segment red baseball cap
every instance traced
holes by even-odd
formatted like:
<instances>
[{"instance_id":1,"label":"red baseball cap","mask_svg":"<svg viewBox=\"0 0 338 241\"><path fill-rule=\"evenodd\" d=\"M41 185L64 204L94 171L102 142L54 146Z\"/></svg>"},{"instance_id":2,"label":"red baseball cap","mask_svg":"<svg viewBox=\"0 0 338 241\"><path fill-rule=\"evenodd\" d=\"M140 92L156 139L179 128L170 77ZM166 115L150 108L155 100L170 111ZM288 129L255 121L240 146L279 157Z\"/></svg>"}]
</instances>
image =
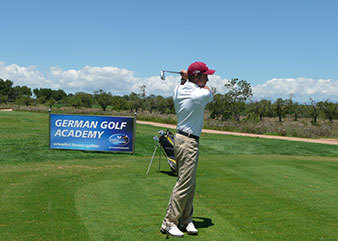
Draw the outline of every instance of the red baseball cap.
<instances>
[{"instance_id":1,"label":"red baseball cap","mask_svg":"<svg viewBox=\"0 0 338 241\"><path fill-rule=\"evenodd\" d=\"M209 69L205 63L201 62L195 62L191 64L188 69L188 74L189 76L194 75L200 73L202 73L206 75L211 75L215 73L215 70Z\"/></svg>"}]
</instances>

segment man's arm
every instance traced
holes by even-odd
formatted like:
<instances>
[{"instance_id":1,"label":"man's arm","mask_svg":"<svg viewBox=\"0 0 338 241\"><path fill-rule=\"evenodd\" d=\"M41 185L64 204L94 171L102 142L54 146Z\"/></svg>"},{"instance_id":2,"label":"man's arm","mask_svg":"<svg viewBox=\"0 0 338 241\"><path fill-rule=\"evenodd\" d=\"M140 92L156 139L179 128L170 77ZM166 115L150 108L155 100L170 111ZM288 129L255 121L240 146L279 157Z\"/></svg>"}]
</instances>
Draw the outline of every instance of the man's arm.
<instances>
[{"instance_id":1,"label":"man's arm","mask_svg":"<svg viewBox=\"0 0 338 241\"><path fill-rule=\"evenodd\" d=\"M214 95L213 91L207 86L204 86L203 88L208 90Z\"/></svg>"}]
</instances>

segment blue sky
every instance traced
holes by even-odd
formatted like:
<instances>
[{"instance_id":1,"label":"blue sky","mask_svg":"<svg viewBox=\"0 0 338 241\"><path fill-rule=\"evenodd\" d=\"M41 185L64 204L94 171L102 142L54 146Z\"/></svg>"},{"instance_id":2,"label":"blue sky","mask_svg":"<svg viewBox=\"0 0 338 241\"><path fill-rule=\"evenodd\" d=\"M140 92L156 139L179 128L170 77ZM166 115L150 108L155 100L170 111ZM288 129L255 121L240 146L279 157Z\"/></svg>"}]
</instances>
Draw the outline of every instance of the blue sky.
<instances>
[{"instance_id":1,"label":"blue sky","mask_svg":"<svg viewBox=\"0 0 338 241\"><path fill-rule=\"evenodd\" d=\"M297 101L307 101L310 97L319 100L328 99L338 102L338 1L329 0L257 1L242 0L232 1L135 1L84 1L34 1L1 0L0 78L13 80L14 85L27 85L33 87L63 88L69 92L83 91L91 92L100 88L118 95L137 91L140 85L145 84L148 94L170 95L172 89L178 82L178 76L169 76L165 82L161 81L158 76L161 69L177 70L186 69L193 61L203 61L211 68L216 69L216 76L210 79L210 86L214 85L220 93L225 91L224 82L232 78L244 79L253 85L255 98L287 98L291 92Z\"/></svg>"}]
</instances>

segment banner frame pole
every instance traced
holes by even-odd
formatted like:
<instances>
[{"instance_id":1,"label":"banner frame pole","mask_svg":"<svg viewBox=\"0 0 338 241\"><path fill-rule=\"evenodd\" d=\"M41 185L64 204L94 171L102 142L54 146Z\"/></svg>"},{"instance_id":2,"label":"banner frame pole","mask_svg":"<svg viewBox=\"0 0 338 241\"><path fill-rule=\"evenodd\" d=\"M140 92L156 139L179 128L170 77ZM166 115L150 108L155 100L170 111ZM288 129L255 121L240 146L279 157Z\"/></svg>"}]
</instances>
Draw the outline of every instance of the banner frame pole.
<instances>
[{"instance_id":1,"label":"banner frame pole","mask_svg":"<svg viewBox=\"0 0 338 241\"><path fill-rule=\"evenodd\" d=\"M134 121L133 126L134 124L133 129L133 138L132 143L133 141L132 148L132 153L134 156L135 152L135 142L136 128L136 124L137 112L134 113L134 118L133 123Z\"/></svg>"},{"instance_id":2,"label":"banner frame pole","mask_svg":"<svg viewBox=\"0 0 338 241\"><path fill-rule=\"evenodd\" d=\"M48 109L49 119L49 145L48 146L49 150L51 150L50 146L51 144L51 108Z\"/></svg>"}]
</instances>

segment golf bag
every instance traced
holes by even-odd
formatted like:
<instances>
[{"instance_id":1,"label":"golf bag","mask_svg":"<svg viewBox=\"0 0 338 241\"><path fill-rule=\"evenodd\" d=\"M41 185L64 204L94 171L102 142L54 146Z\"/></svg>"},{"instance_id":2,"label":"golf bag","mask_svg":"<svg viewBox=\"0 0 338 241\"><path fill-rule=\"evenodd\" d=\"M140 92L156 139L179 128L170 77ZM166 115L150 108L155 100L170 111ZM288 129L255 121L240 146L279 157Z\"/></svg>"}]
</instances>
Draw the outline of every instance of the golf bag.
<instances>
[{"instance_id":1,"label":"golf bag","mask_svg":"<svg viewBox=\"0 0 338 241\"><path fill-rule=\"evenodd\" d=\"M163 152L164 152L167 159L169 165L172 171L175 172L177 171L176 158L175 160L174 149L174 136L168 129L166 132L160 131L159 134L159 143L162 148Z\"/></svg>"},{"instance_id":2,"label":"golf bag","mask_svg":"<svg viewBox=\"0 0 338 241\"><path fill-rule=\"evenodd\" d=\"M147 170L146 175L148 175L154 158L156 154L157 149L160 148L161 150L159 153L159 170L160 172L161 154L163 152L165 156L169 165L169 166L174 174L177 172L177 167L174 152L174 135L168 130L165 132L162 130L157 133L160 134L155 136L152 138L156 141L156 145L151 159Z\"/></svg>"}]
</instances>

